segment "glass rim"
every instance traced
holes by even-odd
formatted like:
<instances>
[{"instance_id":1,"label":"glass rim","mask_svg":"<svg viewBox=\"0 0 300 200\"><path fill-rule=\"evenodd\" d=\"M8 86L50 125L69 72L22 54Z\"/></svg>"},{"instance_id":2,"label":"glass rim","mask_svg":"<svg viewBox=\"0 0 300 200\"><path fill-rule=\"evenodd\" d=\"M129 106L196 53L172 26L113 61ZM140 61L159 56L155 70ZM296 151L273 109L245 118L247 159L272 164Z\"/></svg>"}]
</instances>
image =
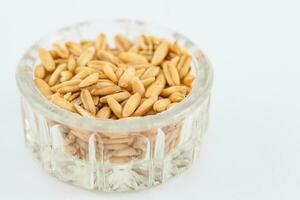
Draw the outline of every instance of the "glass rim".
<instances>
[{"instance_id":1,"label":"glass rim","mask_svg":"<svg viewBox=\"0 0 300 200\"><path fill-rule=\"evenodd\" d=\"M39 113L40 113L49 119L69 126L73 128L84 129L93 131L116 132L135 132L158 128L170 125L183 119L191 112L196 109L209 96L213 80L213 70L210 62L206 56L196 44L183 35L172 30L164 27L141 21L129 20L100 20L88 21L75 24L60 29L51 34L47 35L36 42L28 49L22 57L17 67L16 74L16 79L18 88L21 93L23 98ZM112 23L124 25L130 23L130 25L138 26L153 25L161 30L176 34L176 36L181 38L188 42L189 45L196 49L196 53L191 53L192 58L192 62L196 69L196 78L193 83L192 89L188 96L175 107L154 115L145 116L138 118L118 119L120 120L89 118L78 115L60 108L51 103L43 96L39 92L34 83L32 66L28 66L26 62L29 59L34 59L30 53L39 46L40 41L45 40L56 33L67 31L73 28L90 25L96 23ZM197 68L201 65L205 69L204 80L204 85L198 77L200 72Z\"/></svg>"}]
</instances>

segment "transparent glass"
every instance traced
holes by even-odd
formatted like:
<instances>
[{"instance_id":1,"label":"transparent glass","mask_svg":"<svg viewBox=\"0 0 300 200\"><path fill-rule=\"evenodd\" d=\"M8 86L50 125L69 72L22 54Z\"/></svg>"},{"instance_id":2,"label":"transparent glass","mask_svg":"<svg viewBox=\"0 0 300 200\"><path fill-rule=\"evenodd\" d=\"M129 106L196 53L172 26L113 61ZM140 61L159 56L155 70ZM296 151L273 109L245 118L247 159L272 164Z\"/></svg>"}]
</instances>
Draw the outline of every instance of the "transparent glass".
<instances>
[{"instance_id":1,"label":"transparent glass","mask_svg":"<svg viewBox=\"0 0 300 200\"><path fill-rule=\"evenodd\" d=\"M61 180L87 189L111 192L128 191L137 190L157 185L162 183L186 170L193 162L199 153L202 135L207 131L211 87L212 83L212 69L208 60L199 48L183 35L162 27L138 21L123 20L115 21L97 21L81 23L66 27L54 33L43 38L30 47L21 60L16 73L17 84L21 94L21 101L22 117L26 144L34 153L46 171ZM120 33L132 39L141 34L151 34L164 37L173 41L177 40L181 46L187 49L192 56L192 71L197 77L193 83L193 87L189 95L178 105L162 113L135 119L113 120L104 120L85 118L59 108L49 103L37 90L33 81L33 68L39 62L37 50L41 47L49 48L54 41L78 41L82 39L94 39L101 32L106 33L111 44L115 34Z\"/></svg>"}]
</instances>

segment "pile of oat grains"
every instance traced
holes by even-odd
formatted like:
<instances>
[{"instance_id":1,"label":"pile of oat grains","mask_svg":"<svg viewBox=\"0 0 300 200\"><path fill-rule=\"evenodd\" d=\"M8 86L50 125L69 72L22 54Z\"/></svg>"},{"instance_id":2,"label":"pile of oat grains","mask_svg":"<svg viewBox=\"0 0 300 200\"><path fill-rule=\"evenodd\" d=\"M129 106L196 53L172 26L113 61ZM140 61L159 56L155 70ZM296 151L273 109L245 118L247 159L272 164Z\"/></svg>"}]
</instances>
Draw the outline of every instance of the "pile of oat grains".
<instances>
[{"instance_id":1,"label":"pile of oat grains","mask_svg":"<svg viewBox=\"0 0 300 200\"><path fill-rule=\"evenodd\" d=\"M135 43L121 35L115 35L115 48L110 47L104 34L100 34L95 41L87 40L83 40L78 43L73 42L59 43L54 43L52 49L48 51L42 48L38 50L41 63L35 67L35 83L42 94L48 98L50 102L62 108L86 117L92 117L106 119L116 119L152 115L167 110L181 101L186 97L191 89L194 76L191 72L191 57L184 49L180 48L177 42L172 43L164 39L153 36L149 36L141 35Z\"/></svg>"}]
</instances>

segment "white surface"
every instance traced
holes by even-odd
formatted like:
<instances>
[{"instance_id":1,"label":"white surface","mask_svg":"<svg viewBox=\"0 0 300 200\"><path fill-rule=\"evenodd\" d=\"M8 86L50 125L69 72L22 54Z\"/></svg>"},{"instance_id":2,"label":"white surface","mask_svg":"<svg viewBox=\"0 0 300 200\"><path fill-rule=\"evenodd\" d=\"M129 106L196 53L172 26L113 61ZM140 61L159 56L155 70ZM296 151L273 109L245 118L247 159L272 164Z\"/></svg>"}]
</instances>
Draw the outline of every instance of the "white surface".
<instances>
[{"instance_id":1,"label":"white surface","mask_svg":"<svg viewBox=\"0 0 300 200\"><path fill-rule=\"evenodd\" d=\"M58 0L38 1L31 0L23 1L12 0L8 1L1 0L0 11L0 52L1 57L0 78L1 82L0 143L0 199L68 199L72 200L83 199L87 200L92 199L190 199L221 200L252 199L300 199L300 176L299 172L300 164L299 154L300 150L300 95L299 91L300 81L300 55L299 1L254 0L250 1L231 0L227 1L189 1L161 0L141 1L137 0L101 1ZM89 192L60 182L46 174L31 156L25 146L23 140L18 100L18 93L15 85L14 74L17 61L32 42L45 34L70 23L97 18L119 18L121 17L144 19L168 26L187 35L201 46L213 63L215 72L210 128L201 153L201 159L187 172L162 186L135 193L109 194Z\"/></svg>"}]
</instances>

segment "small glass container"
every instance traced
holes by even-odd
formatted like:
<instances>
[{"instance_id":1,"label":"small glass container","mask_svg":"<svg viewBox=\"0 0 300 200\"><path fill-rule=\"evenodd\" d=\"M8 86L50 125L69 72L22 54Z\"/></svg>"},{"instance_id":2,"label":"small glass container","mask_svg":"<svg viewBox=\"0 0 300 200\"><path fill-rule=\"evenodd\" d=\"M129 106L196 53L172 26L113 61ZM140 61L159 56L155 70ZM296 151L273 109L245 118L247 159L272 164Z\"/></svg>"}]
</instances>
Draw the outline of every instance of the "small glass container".
<instances>
[{"instance_id":1,"label":"small glass container","mask_svg":"<svg viewBox=\"0 0 300 200\"><path fill-rule=\"evenodd\" d=\"M160 184L177 175L189 168L199 153L202 135L207 131L211 88L213 75L211 66L207 58L197 46L184 36L168 29L140 21L122 20L114 21L95 21L81 23L66 27L41 39L30 47L22 58L17 68L16 77L18 87L21 94L21 105L25 139L26 143L39 160L45 170L60 180L88 189L108 192L131 191L142 189ZM38 51L39 47L50 48L53 42L79 41L83 39L94 39L101 31L107 35L109 43L113 43L113 35L122 34L131 39L135 39L142 34L149 34L163 37L173 41L178 41L181 47L185 48L192 56L192 72L196 75L191 92L182 102L167 111L154 115L138 118L119 120L105 120L86 118L61 109L52 104L40 94L34 84L33 77L34 66L39 62Z\"/></svg>"}]
</instances>

